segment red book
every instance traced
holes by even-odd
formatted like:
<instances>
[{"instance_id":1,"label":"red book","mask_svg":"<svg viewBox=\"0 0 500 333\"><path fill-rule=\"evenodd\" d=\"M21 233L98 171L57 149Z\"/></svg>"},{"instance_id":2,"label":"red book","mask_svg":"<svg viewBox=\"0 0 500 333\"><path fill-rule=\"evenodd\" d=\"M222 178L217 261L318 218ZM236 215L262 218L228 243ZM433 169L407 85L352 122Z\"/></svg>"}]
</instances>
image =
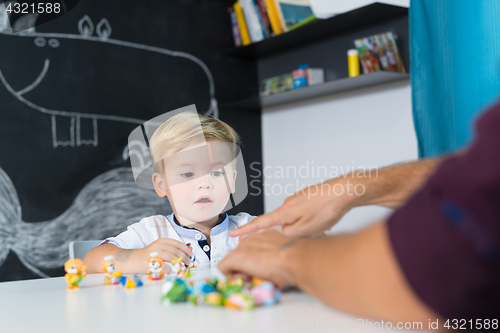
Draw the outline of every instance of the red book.
<instances>
[{"instance_id":1,"label":"red book","mask_svg":"<svg viewBox=\"0 0 500 333\"><path fill-rule=\"evenodd\" d=\"M265 31L267 36L270 37L273 32L266 10L265 4L264 4L263 0L255 0L259 9L260 16L262 17L262 22L264 26Z\"/></svg>"}]
</instances>

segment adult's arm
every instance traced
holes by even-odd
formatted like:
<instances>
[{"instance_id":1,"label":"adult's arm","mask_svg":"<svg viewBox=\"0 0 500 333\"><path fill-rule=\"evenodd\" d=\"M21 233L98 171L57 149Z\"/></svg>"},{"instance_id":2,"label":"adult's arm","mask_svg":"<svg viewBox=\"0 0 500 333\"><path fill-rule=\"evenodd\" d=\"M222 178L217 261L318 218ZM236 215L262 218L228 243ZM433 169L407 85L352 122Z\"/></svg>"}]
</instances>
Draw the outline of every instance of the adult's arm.
<instances>
[{"instance_id":1,"label":"adult's arm","mask_svg":"<svg viewBox=\"0 0 500 333\"><path fill-rule=\"evenodd\" d=\"M338 236L325 236L293 240L274 230L268 230L248 237L217 266L225 275L230 276L236 273L243 273L268 279L281 285L294 285L313 296L336 308L365 317L377 318L394 322L401 321L421 322L426 326L429 319L434 319L439 317L418 298L404 278L392 251L388 237L386 222L375 225L354 234Z\"/></svg>"},{"instance_id":2,"label":"adult's arm","mask_svg":"<svg viewBox=\"0 0 500 333\"><path fill-rule=\"evenodd\" d=\"M331 228L352 208L369 205L378 205L391 208L398 208L403 204L419 189L423 186L439 165L446 157L427 159L385 168L370 172L354 172L344 177L335 178L321 184L313 185L287 198L282 206L271 212L260 216L244 226L230 232L230 236L235 237L248 234L275 226L283 226L283 232L287 235L295 237L311 235Z\"/></svg>"},{"instance_id":3,"label":"adult's arm","mask_svg":"<svg viewBox=\"0 0 500 333\"><path fill-rule=\"evenodd\" d=\"M384 223L350 235L298 240L295 244L275 231L249 236L220 265L223 272L228 275L241 271L247 274L265 277L277 282L296 284L306 291L332 305L358 313L371 315L392 320L402 320L407 315L417 318L427 315L425 307L417 305L419 299L442 317L467 322L466 330L481 329L477 320L488 321L489 328L497 328L500 314L500 238L500 142L500 102L477 122L476 139L464 155L445 160L422 189L411 198ZM258 251L265 239L258 239L270 234L281 239L283 244L265 257L265 251ZM395 301L401 303L400 312L389 304ZM411 289L418 298L411 300ZM401 296L392 294L390 290L396 290ZM339 297L346 305L336 303ZM335 292L329 292L327 285ZM495 320L497 327L491 327ZM259 256L260 261L253 261Z\"/></svg>"}]
</instances>

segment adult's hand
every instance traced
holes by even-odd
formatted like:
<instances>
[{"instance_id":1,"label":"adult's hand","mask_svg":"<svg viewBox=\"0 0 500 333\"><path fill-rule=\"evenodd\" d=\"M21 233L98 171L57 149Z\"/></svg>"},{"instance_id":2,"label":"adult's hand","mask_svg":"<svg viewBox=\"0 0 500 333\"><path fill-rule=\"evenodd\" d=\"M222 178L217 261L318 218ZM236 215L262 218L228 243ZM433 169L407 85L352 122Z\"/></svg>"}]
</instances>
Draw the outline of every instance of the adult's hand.
<instances>
[{"instance_id":1,"label":"adult's hand","mask_svg":"<svg viewBox=\"0 0 500 333\"><path fill-rule=\"evenodd\" d=\"M292 237L306 236L331 229L351 208L367 205L377 205L392 208L397 208L404 204L428 179L445 157L439 157L385 168L368 172L354 172L348 175L333 179L321 184L316 184L297 192L286 199L283 205L274 211L256 218L247 224L230 232L230 236L243 238L247 235L263 229L279 226L283 226L283 234ZM464 153L458 152L457 156Z\"/></svg>"},{"instance_id":2,"label":"adult's hand","mask_svg":"<svg viewBox=\"0 0 500 333\"><path fill-rule=\"evenodd\" d=\"M328 230L332 227L350 210L355 199L353 189L353 183L348 183L343 179L334 179L327 182L310 186L297 192L293 195L286 198L283 205L271 212L258 217L247 224L230 232L229 235L233 237L242 236L241 239L244 239L246 235L253 233L259 230L266 229L276 226L283 226L282 232L289 237L310 236ZM343 193L338 195L335 193Z\"/></svg>"},{"instance_id":3,"label":"adult's hand","mask_svg":"<svg viewBox=\"0 0 500 333\"><path fill-rule=\"evenodd\" d=\"M236 274L245 274L251 276L255 276L269 280L282 286L294 285L294 282L290 274L283 266L287 261L284 257L284 251L288 246L294 242L292 239L275 230L267 230L263 232L250 236L242 242L221 261L218 266L219 270L226 276L231 277Z\"/></svg>"},{"instance_id":4,"label":"adult's hand","mask_svg":"<svg viewBox=\"0 0 500 333\"><path fill-rule=\"evenodd\" d=\"M393 321L414 321L427 322L429 318L434 322L437 317L418 297L408 284L400 268L391 246L386 223L378 223L363 230L347 235L292 239L275 230L268 230L250 235L223 259L218 266L222 273L229 277L239 274L263 278L283 286L292 285L332 306L341 310L369 317Z\"/></svg>"}]
</instances>

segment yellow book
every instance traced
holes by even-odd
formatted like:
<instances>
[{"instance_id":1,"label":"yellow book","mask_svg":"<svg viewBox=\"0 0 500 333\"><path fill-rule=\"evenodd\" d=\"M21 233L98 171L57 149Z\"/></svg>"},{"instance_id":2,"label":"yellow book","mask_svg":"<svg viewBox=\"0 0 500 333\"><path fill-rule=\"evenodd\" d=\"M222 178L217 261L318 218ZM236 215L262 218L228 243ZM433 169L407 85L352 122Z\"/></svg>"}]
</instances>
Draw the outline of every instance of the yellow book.
<instances>
[{"instance_id":1,"label":"yellow book","mask_svg":"<svg viewBox=\"0 0 500 333\"><path fill-rule=\"evenodd\" d=\"M273 0L263 0L265 4L267 11L268 16L270 21L273 32L277 35L281 34L283 31L279 17Z\"/></svg>"},{"instance_id":2,"label":"yellow book","mask_svg":"<svg viewBox=\"0 0 500 333\"><path fill-rule=\"evenodd\" d=\"M243 46L250 44L251 42L249 34L244 16L241 6L239 2L236 2L233 6L234 11L236 14L238 25L239 28Z\"/></svg>"}]
</instances>

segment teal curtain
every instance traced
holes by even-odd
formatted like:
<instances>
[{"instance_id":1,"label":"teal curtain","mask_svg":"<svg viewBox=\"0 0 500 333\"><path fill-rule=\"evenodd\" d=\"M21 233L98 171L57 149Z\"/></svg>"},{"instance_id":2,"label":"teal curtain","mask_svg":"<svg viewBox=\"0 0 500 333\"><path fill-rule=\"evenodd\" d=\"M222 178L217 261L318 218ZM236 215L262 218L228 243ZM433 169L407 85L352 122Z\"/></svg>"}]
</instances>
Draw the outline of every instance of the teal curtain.
<instances>
[{"instance_id":1,"label":"teal curtain","mask_svg":"<svg viewBox=\"0 0 500 333\"><path fill-rule=\"evenodd\" d=\"M473 136L473 125L476 117L498 98L500 91L500 0L411 0L409 13L410 21L411 76L414 122L418 140L420 157L431 157L458 150L468 144Z\"/></svg>"}]
</instances>

